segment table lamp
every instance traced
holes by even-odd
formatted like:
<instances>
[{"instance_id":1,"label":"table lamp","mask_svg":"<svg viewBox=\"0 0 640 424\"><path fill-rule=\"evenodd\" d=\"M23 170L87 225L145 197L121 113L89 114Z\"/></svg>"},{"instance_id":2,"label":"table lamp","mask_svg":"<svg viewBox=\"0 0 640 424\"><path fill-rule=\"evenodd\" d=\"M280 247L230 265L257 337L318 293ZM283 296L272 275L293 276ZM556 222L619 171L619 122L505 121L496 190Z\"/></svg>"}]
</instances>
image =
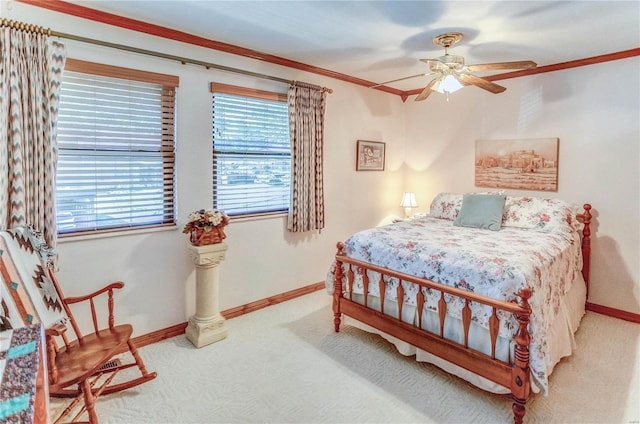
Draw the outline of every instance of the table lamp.
<instances>
[{"instance_id":1,"label":"table lamp","mask_svg":"<svg viewBox=\"0 0 640 424\"><path fill-rule=\"evenodd\" d=\"M411 209L414 208L418 207L415 196L416 195L412 192L405 192L403 195L402 200L400 204L400 206L405 208L405 212L407 219L411 214Z\"/></svg>"}]
</instances>

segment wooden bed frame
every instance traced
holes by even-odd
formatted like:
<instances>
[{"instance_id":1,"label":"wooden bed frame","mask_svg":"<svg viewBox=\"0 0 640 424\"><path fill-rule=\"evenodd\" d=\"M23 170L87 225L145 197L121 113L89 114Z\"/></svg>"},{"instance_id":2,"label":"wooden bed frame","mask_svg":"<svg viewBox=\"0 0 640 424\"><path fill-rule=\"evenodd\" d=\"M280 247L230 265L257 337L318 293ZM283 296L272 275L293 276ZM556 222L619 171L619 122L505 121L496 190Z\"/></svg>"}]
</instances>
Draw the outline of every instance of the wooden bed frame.
<instances>
[{"instance_id":1,"label":"wooden bed frame","mask_svg":"<svg viewBox=\"0 0 640 424\"><path fill-rule=\"evenodd\" d=\"M530 394L529 346L530 338L528 327L531 308L528 302L532 294L531 289L523 288L518 293L519 302L513 303L497 300L481 295L388 269L383 267L346 257L343 251L344 245L341 241L337 245L336 264L334 274L333 310L335 331L339 332L342 313L472 372L509 389L513 402L514 423L521 424L526 411L525 406ZM384 313L384 276L416 284L424 288L430 288L439 291L438 310L440 329L439 335L402 321L402 301L398 305L398 315L394 317ZM469 302L477 302L491 307L493 312L489 322L489 330L492 354L488 355L468 347L468 340L471 317ZM498 312L515 314L519 324L515 336L515 359L513 364L497 359L495 353L499 327ZM443 335L447 305L444 299L445 294L458 297L466 301L462 313L462 320L465 343L461 344L445 339ZM583 223L582 236L583 276L588 288L589 276L591 204L584 204L584 213L577 215L578 220ZM370 282L365 269L380 273L380 280L374 283L380 286L380 311L367 307L368 289ZM352 297L354 276L353 267L362 274L364 289L364 304L356 303ZM417 301L418 323L422 323L422 313L425 300L422 290L418 290ZM343 264L350 264L346 277L348 298L344 296L343 277ZM404 291L402 284L398 284L397 299L403 299Z\"/></svg>"}]
</instances>

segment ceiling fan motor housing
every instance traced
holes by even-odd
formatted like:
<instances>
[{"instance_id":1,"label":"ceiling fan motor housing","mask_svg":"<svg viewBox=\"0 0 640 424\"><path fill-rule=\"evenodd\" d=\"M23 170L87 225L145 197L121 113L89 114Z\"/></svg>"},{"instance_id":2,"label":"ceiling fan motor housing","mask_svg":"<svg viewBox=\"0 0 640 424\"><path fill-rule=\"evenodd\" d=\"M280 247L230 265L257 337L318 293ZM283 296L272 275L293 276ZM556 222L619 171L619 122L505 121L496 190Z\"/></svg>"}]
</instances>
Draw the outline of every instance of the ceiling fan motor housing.
<instances>
[{"instance_id":1,"label":"ceiling fan motor housing","mask_svg":"<svg viewBox=\"0 0 640 424\"><path fill-rule=\"evenodd\" d=\"M464 65L464 59L462 56L445 54L444 56L441 56L437 58L439 61L445 64L450 68L457 70L461 69Z\"/></svg>"},{"instance_id":2,"label":"ceiling fan motor housing","mask_svg":"<svg viewBox=\"0 0 640 424\"><path fill-rule=\"evenodd\" d=\"M437 45L445 48L449 48L450 46L457 43L463 39L463 34L456 32L447 33L441 34L433 38L432 42Z\"/></svg>"}]
</instances>

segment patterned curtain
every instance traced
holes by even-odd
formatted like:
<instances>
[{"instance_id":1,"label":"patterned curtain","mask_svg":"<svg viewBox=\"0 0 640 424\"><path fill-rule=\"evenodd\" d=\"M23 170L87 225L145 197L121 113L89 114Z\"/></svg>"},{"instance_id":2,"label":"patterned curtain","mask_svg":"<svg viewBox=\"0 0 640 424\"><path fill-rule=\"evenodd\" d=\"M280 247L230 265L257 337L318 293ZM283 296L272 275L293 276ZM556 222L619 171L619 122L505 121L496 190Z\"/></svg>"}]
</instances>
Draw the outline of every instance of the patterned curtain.
<instances>
[{"instance_id":1,"label":"patterned curtain","mask_svg":"<svg viewBox=\"0 0 640 424\"><path fill-rule=\"evenodd\" d=\"M320 87L304 83L296 82L288 90L288 102L292 159L291 200L288 217L288 230L292 232L305 232L324 228L323 149L324 125L324 118L326 91Z\"/></svg>"},{"instance_id":2,"label":"patterned curtain","mask_svg":"<svg viewBox=\"0 0 640 424\"><path fill-rule=\"evenodd\" d=\"M55 178L57 155L55 128L58 109L60 86L66 55L65 47L44 34L4 26L0 32L0 229L12 228L21 225L31 225L43 234L46 242L53 247L56 242L55 198Z\"/></svg>"}]
</instances>

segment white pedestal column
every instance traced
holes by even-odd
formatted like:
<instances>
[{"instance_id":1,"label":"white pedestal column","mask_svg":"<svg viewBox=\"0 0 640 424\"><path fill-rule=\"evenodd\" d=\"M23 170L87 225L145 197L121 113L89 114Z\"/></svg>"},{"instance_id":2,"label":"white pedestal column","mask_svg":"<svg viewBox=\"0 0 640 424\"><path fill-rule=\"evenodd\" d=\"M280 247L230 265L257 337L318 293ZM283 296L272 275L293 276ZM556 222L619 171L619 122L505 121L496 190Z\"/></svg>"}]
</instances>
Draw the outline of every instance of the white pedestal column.
<instances>
[{"instance_id":1,"label":"white pedestal column","mask_svg":"<svg viewBox=\"0 0 640 424\"><path fill-rule=\"evenodd\" d=\"M195 314L189 318L186 330L186 338L192 342L195 347L199 348L227 337L227 331L224 318L220 315L218 298L219 286L219 265L225 257L225 253L228 247L225 242L202 246L189 246L196 269L196 309Z\"/></svg>"}]
</instances>

